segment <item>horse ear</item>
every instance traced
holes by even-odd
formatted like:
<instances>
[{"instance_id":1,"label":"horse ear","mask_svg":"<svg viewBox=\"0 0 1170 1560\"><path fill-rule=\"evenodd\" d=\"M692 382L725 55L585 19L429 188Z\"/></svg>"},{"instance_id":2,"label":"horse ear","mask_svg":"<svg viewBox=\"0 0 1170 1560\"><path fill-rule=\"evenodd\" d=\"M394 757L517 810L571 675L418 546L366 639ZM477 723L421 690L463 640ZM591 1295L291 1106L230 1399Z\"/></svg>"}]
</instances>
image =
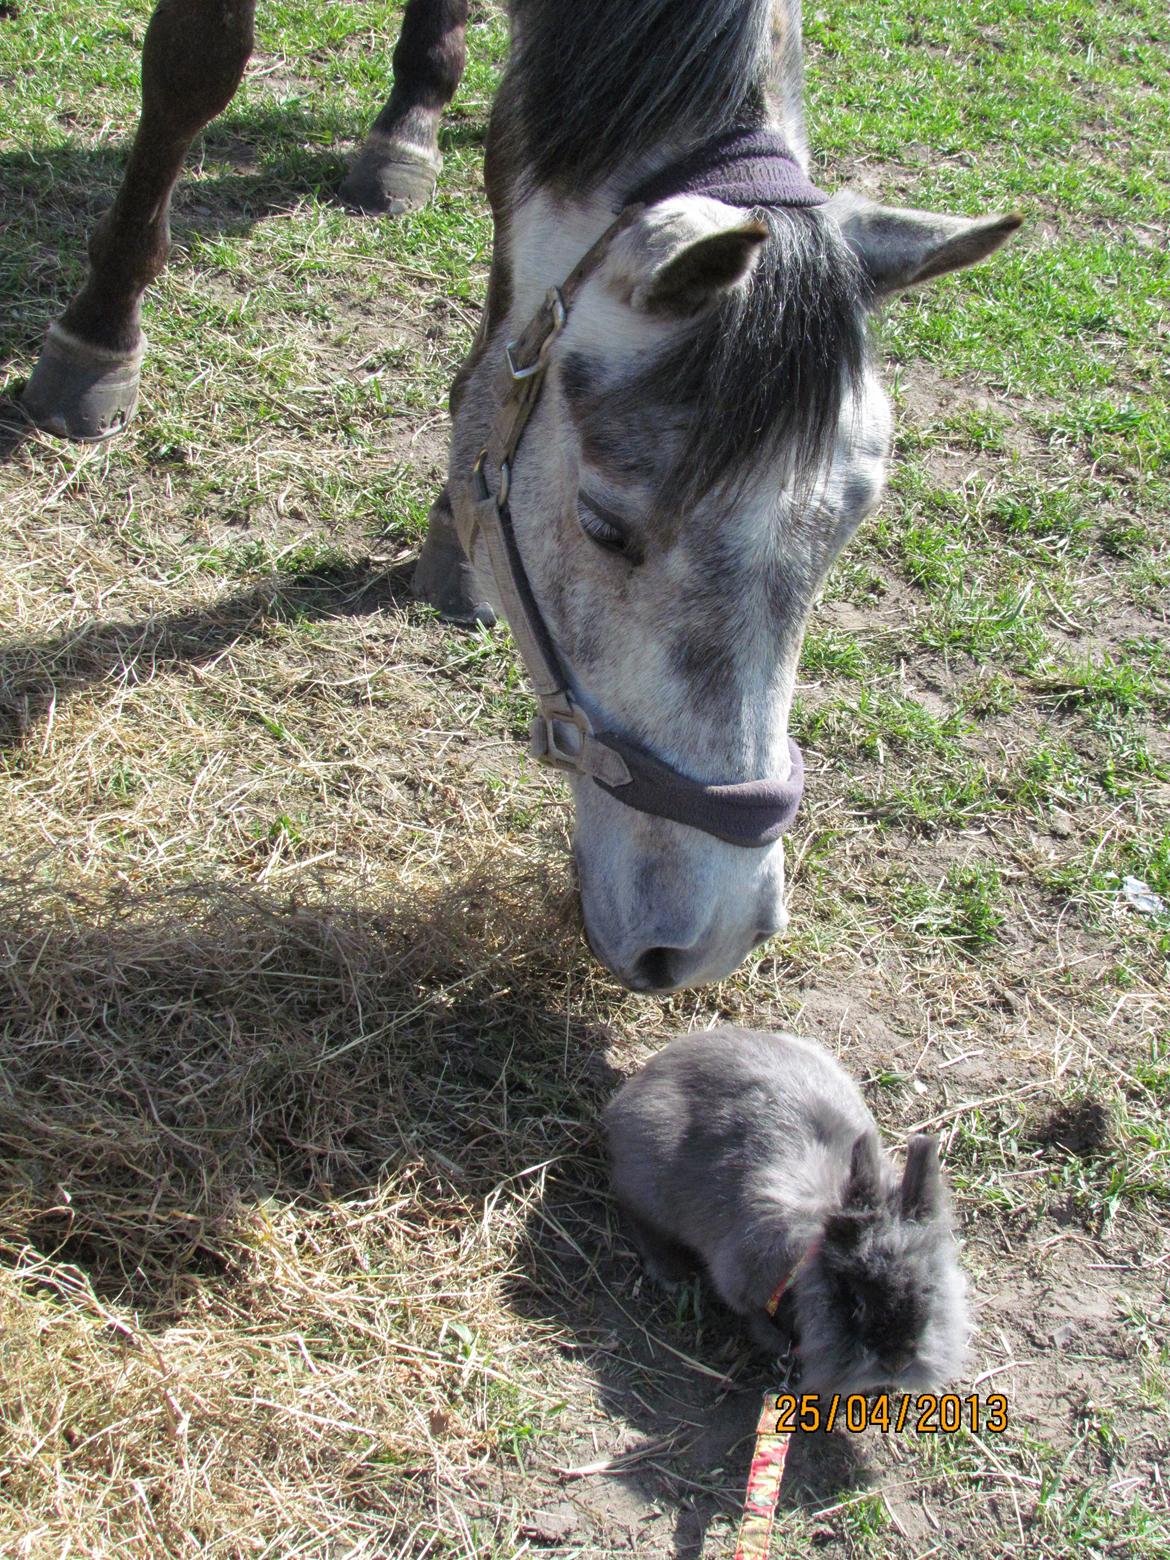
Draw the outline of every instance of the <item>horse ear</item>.
<instances>
[{"instance_id":1,"label":"horse ear","mask_svg":"<svg viewBox=\"0 0 1170 1560\"><path fill-rule=\"evenodd\" d=\"M925 1222L933 1218L941 1211L943 1193L937 1139L927 1134L917 1134L910 1139L901 1189L902 1216L907 1219Z\"/></svg>"},{"instance_id":2,"label":"horse ear","mask_svg":"<svg viewBox=\"0 0 1170 1560\"><path fill-rule=\"evenodd\" d=\"M851 192L842 192L823 209L834 218L858 259L875 296L880 298L982 260L1004 244L1023 223L1022 215L1012 213L975 218L955 217L906 208L883 207Z\"/></svg>"},{"instance_id":3,"label":"horse ear","mask_svg":"<svg viewBox=\"0 0 1170 1560\"><path fill-rule=\"evenodd\" d=\"M615 245L608 268L610 285L635 309L652 315L682 317L692 315L714 303L722 294L747 280L771 231L763 220L739 209L705 197L679 197L650 208Z\"/></svg>"}]
</instances>

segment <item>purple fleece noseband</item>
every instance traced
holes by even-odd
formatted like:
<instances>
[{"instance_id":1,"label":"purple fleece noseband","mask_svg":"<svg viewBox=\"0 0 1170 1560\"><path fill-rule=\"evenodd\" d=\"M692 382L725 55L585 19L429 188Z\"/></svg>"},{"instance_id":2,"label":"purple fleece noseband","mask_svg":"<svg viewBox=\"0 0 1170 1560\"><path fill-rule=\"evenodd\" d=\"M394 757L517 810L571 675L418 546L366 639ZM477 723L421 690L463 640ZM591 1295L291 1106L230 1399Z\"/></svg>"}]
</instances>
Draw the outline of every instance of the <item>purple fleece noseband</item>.
<instances>
[{"instance_id":1,"label":"purple fleece noseband","mask_svg":"<svg viewBox=\"0 0 1170 1560\"><path fill-rule=\"evenodd\" d=\"M626 785L614 786L595 776L595 783L619 800L640 811L693 827L735 846L759 848L771 844L791 827L802 795L804 778L803 759L798 745L789 738L791 768L787 781L768 779L729 784L708 784L692 781L639 746L611 732L599 733L598 740L622 755L632 778Z\"/></svg>"}]
</instances>

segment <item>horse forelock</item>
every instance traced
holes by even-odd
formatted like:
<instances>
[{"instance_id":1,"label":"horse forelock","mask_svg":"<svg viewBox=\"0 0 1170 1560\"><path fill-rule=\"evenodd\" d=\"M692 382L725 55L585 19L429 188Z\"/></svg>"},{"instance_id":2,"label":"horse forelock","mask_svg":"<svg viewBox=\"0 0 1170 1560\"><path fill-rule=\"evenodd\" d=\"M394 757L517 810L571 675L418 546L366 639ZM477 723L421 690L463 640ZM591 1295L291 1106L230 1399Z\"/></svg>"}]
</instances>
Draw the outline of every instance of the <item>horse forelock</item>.
<instances>
[{"instance_id":1,"label":"horse forelock","mask_svg":"<svg viewBox=\"0 0 1170 1560\"><path fill-rule=\"evenodd\" d=\"M734 502L737 493L766 470L791 491L808 493L828 466L841 415L861 383L867 363L867 329L862 282L856 262L832 221L816 210L767 212L771 234L749 281L635 364L621 352L622 367L570 357L561 379L587 448L618 478L640 473L659 522L699 506L710 494Z\"/></svg>"}]
</instances>

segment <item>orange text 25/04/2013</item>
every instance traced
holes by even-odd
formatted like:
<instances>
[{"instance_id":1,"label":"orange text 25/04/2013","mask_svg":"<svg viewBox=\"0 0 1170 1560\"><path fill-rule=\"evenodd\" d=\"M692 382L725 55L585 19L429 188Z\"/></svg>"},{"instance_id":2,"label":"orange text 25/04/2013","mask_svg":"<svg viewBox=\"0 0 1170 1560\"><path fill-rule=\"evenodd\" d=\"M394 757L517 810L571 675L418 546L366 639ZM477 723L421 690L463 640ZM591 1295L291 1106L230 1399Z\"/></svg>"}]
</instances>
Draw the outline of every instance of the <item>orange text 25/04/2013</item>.
<instances>
[{"instance_id":1,"label":"orange text 25/04/2013","mask_svg":"<svg viewBox=\"0 0 1170 1560\"><path fill-rule=\"evenodd\" d=\"M854 1434L870 1429L888 1433L916 1432L920 1434L954 1433L965 1428L974 1434L1005 1432L1008 1426L1007 1398L997 1393L986 1396L924 1393L891 1399L889 1393L872 1396L834 1394L830 1395L778 1393L773 1401L777 1418L773 1433L831 1431L839 1426Z\"/></svg>"}]
</instances>

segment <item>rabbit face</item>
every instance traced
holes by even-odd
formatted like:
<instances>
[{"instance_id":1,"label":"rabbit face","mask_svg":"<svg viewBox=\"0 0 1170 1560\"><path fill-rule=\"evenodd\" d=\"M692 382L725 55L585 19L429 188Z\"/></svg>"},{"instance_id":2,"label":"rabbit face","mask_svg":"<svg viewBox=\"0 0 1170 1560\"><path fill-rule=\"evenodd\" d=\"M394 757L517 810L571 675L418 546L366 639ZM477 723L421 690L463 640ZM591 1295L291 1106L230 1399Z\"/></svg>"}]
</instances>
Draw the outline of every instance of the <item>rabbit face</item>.
<instances>
[{"instance_id":1,"label":"rabbit face","mask_svg":"<svg viewBox=\"0 0 1170 1560\"><path fill-rule=\"evenodd\" d=\"M912 1140L902 1186L888 1186L875 1134L865 1134L855 1144L841 1210L828 1218L820 1250L796 1290L793 1321L803 1387L814 1392L866 1392L886 1388L921 1390L942 1385L960 1371L966 1348L968 1324L964 1284L949 1223L934 1139L920 1137Z\"/></svg>"}]
</instances>

